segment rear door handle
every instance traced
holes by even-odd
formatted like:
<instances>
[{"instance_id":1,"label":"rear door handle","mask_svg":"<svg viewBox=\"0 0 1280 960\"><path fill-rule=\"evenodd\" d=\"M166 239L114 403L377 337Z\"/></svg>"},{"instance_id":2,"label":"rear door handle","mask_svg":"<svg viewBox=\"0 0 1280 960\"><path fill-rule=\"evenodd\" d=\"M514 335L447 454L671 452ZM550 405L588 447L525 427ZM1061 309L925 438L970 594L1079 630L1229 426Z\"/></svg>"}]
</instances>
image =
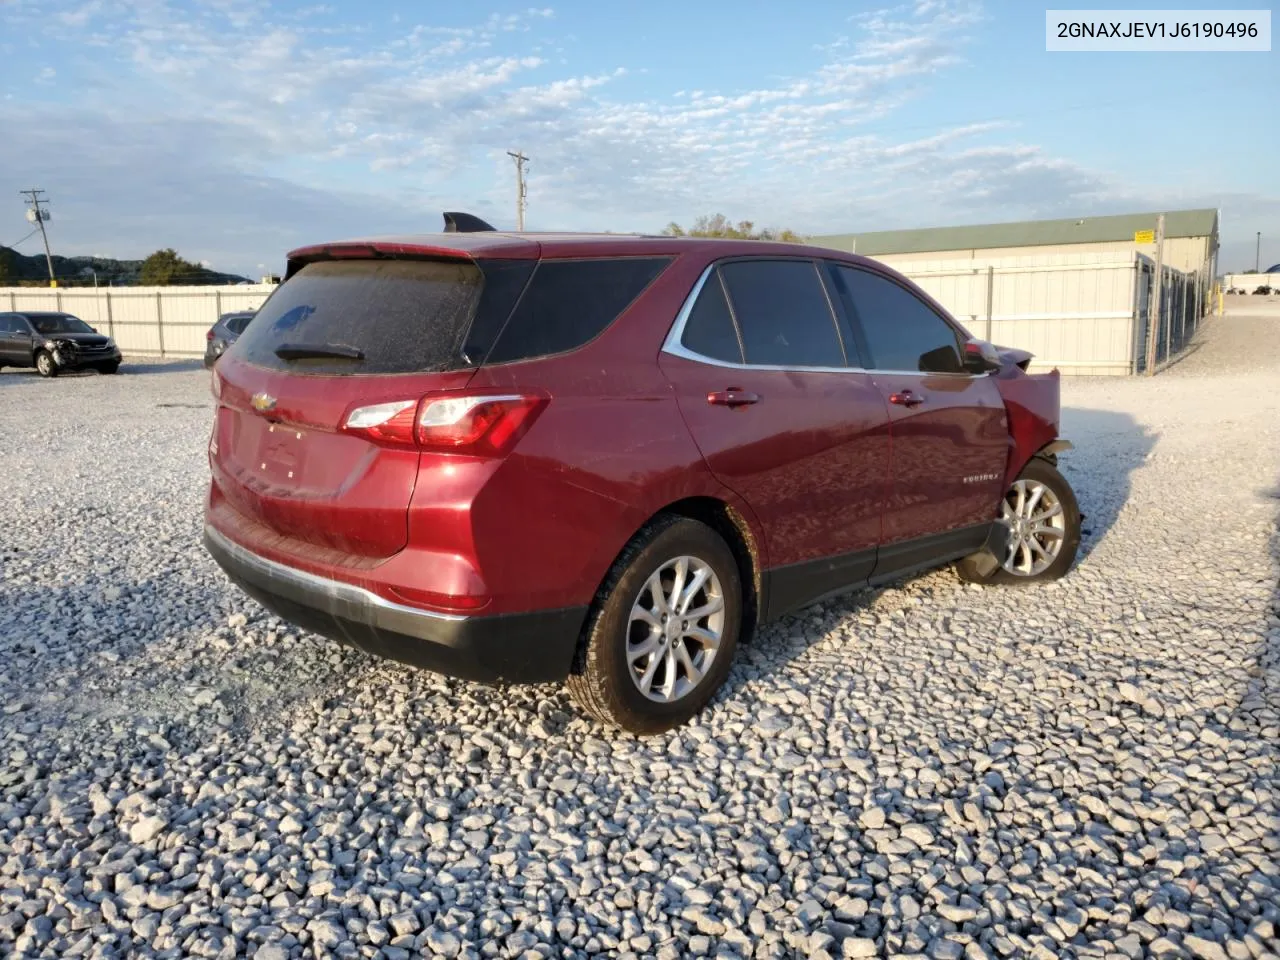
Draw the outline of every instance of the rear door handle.
<instances>
[{"instance_id":1,"label":"rear door handle","mask_svg":"<svg viewBox=\"0 0 1280 960\"><path fill-rule=\"evenodd\" d=\"M753 392L745 391L740 388L731 387L722 391L708 393L707 400L708 404L735 407L754 404L761 400L761 396Z\"/></svg>"},{"instance_id":2,"label":"rear door handle","mask_svg":"<svg viewBox=\"0 0 1280 960\"><path fill-rule=\"evenodd\" d=\"M890 395L889 399L891 403L912 408L920 405L924 403L924 396L914 393L911 389L906 389Z\"/></svg>"}]
</instances>

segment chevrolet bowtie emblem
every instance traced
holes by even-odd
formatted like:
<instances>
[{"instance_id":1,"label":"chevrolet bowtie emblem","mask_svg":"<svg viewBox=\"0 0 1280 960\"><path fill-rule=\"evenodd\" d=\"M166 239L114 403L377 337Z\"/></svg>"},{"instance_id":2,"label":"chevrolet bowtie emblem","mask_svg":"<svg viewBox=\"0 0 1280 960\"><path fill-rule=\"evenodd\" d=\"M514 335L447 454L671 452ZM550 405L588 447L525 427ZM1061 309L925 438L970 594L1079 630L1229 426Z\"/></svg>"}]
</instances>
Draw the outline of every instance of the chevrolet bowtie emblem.
<instances>
[{"instance_id":1,"label":"chevrolet bowtie emblem","mask_svg":"<svg viewBox=\"0 0 1280 960\"><path fill-rule=\"evenodd\" d=\"M276 398L266 393L260 392L252 395L251 402L253 408L259 412L267 412L275 408L277 402Z\"/></svg>"}]
</instances>

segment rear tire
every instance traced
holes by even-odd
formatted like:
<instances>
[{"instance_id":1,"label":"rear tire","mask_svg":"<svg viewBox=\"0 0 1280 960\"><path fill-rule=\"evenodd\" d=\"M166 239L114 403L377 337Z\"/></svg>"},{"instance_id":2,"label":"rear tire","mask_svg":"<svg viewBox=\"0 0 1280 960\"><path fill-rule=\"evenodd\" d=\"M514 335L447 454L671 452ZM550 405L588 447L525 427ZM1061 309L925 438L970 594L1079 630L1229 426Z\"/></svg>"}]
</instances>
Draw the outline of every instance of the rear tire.
<instances>
[{"instance_id":1,"label":"rear tire","mask_svg":"<svg viewBox=\"0 0 1280 960\"><path fill-rule=\"evenodd\" d=\"M964 581L985 584L1022 585L1058 579L1070 569L1078 550L1081 533L1081 519L1078 504L1071 486L1058 470L1044 458L1034 457L1026 466L1006 495L1002 504L1004 519L1011 525L1012 535L1009 552L993 561L989 554L981 553L964 558L956 564L957 573Z\"/></svg>"},{"instance_id":2,"label":"rear tire","mask_svg":"<svg viewBox=\"0 0 1280 960\"><path fill-rule=\"evenodd\" d=\"M726 679L736 648L742 620L742 586L738 566L728 544L713 530L701 522L677 516L660 516L645 526L623 550L597 593L566 688L583 711L603 722L639 735L661 733L685 722L705 706Z\"/></svg>"},{"instance_id":3,"label":"rear tire","mask_svg":"<svg viewBox=\"0 0 1280 960\"><path fill-rule=\"evenodd\" d=\"M45 350L39 350L35 356L35 366L37 371L42 377L49 378L55 377L58 373L57 366L51 354Z\"/></svg>"}]
</instances>

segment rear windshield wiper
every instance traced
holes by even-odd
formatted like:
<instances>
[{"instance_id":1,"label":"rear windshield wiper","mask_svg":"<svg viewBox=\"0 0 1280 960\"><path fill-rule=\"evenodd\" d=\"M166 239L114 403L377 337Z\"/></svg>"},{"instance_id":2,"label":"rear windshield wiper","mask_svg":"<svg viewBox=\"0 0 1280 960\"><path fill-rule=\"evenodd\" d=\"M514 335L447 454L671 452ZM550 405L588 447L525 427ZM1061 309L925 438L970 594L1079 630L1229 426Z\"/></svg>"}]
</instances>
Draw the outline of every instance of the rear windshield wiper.
<instances>
[{"instance_id":1,"label":"rear windshield wiper","mask_svg":"<svg viewBox=\"0 0 1280 960\"><path fill-rule=\"evenodd\" d=\"M275 348L274 352L276 356L284 360L317 359L346 359L355 361L364 360L364 352L358 348L342 344L299 344L285 343Z\"/></svg>"}]
</instances>

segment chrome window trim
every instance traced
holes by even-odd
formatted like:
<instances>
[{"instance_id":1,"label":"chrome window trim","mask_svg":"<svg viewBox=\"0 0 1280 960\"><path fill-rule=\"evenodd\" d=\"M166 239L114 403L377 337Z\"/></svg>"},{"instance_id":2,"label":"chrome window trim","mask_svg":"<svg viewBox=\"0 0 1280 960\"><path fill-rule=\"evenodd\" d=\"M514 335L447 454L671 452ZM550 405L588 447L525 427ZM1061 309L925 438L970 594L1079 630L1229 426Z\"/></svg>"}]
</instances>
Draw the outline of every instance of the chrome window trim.
<instances>
[{"instance_id":1,"label":"chrome window trim","mask_svg":"<svg viewBox=\"0 0 1280 960\"><path fill-rule=\"evenodd\" d=\"M682 342L684 331L697 299L709 279L720 264L719 260L706 267L685 299L663 344L661 352L690 361L731 370L812 373L851 373L896 376L919 376L976 379L983 375L952 372L936 372L870 369L851 366L834 367L822 366L792 366L740 363L734 363L702 355L686 347Z\"/></svg>"}]
</instances>

